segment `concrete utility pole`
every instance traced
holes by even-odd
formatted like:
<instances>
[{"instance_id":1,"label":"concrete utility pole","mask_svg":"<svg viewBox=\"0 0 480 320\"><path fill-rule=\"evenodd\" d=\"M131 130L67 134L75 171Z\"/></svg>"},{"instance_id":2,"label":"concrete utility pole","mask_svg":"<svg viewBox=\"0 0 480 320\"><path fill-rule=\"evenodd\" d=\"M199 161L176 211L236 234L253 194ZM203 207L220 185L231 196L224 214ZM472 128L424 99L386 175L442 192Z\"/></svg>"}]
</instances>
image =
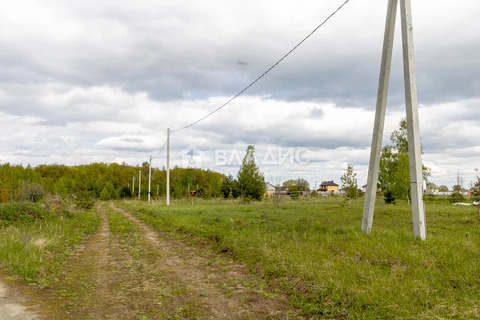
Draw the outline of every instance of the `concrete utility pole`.
<instances>
[{"instance_id":1,"label":"concrete utility pole","mask_svg":"<svg viewBox=\"0 0 480 320\"><path fill-rule=\"evenodd\" d=\"M170 204L170 180L169 169L170 149L170 134L171 132L169 128L167 128L167 166L166 171L167 169L166 175L167 173L166 182L166 206L169 206Z\"/></svg>"},{"instance_id":2,"label":"concrete utility pole","mask_svg":"<svg viewBox=\"0 0 480 320\"><path fill-rule=\"evenodd\" d=\"M134 188L135 176L133 176L132 179L132 197L134 194Z\"/></svg>"},{"instance_id":3,"label":"concrete utility pole","mask_svg":"<svg viewBox=\"0 0 480 320\"><path fill-rule=\"evenodd\" d=\"M141 200L141 170L139 170L139 190L138 188L139 192L139 200Z\"/></svg>"},{"instance_id":4,"label":"concrete utility pole","mask_svg":"<svg viewBox=\"0 0 480 320\"><path fill-rule=\"evenodd\" d=\"M149 167L149 175L148 192L148 202L152 201L151 200L151 168L152 156L150 156Z\"/></svg>"},{"instance_id":5,"label":"concrete utility pole","mask_svg":"<svg viewBox=\"0 0 480 320\"><path fill-rule=\"evenodd\" d=\"M408 144L412 206L413 233L415 238L426 239L425 212L423 198L423 178L420 137L417 94L414 58L413 31L410 0L400 0L402 32L405 92L407 120ZM394 38L396 17L399 0L389 0L388 5L383 49L374 127L372 141L366 193L362 223L362 230L367 233L371 232L372 227L381 152L385 117Z\"/></svg>"}]
</instances>

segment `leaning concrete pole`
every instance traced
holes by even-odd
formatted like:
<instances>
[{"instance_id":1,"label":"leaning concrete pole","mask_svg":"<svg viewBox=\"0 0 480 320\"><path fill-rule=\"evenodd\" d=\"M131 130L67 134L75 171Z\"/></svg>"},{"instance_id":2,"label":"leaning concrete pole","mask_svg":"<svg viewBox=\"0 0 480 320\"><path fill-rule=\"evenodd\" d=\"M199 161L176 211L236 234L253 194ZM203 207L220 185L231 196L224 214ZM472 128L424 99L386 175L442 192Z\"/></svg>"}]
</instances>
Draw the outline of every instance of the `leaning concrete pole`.
<instances>
[{"instance_id":1,"label":"leaning concrete pole","mask_svg":"<svg viewBox=\"0 0 480 320\"><path fill-rule=\"evenodd\" d=\"M141 200L141 170L139 170L139 186L138 190L139 194L139 200Z\"/></svg>"},{"instance_id":2,"label":"leaning concrete pole","mask_svg":"<svg viewBox=\"0 0 480 320\"><path fill-rule=\"evenodd\" d=\"M134 188L135 176L133 176L132 179L132 195L134 195Z\"/></svg>"},{"instance_id":3,"label":"leaning concrete pole","mask_svg":"<svg viewBox=\"0 0 480 320\"><path fill-rule=\"evenodd\" d=\"M167 128L167 166L166 171L167 169L166 176L166 206L169 206L170 204L170 180L169 169L170 149L170 134L171 132L169 128Z\"/></svg>"},{"instance_id":4,"label":"leaning concrete pole","mask_svg":"<svg viewBox=\"0 0 480 320\"><path fill-rule=\"evenodd\" d=\"M149 167L149 173L148 190L148 202L152 201L151 200L151 172L152 172L151 168L152 156L150 156Z\"/></svg>"},{"instance_id":5,"label":"leaning concrete pole","mask_svg":"<svg viewBox=\"0 0 480 320\"><path fill-rule=\"evenodd\" d=\"M403 57L407 121L409 164L411 187L413 231L415 238L426 239L425 211L423 199L423 178L418 110L417 93L414 58L413 31L410 0L400 0L402 29ZM390 73L396 15L399 0L389 0L381 67L378 93L375 120L367 182L367 188L362 223L362 230L367 233L371 232L372 227L380 160L389 80Z\"/></svg>"},{"instance_id":6,"label":"leaning concrete pole","mask_svg":"<svg viewBox=\"0 0 480 320\"><path fill-rule=\"evenodd\" d=\"M396 17L398 4L398 0L389 0L387 14L384 40L378 90L375 119L372 139L370 159L364 207L362 223L362 230L367 233L370 233L372 228L378 178L383 136L386 108L392 57Z\"/></svg>"},{"instance_id":7,"label":"leaning concrete pole","mask_svg":"<svg viewBox=\"0 0 480 320\"><path fill-rule=\"evenodd\" d=\"M413 233L415 238L426 239L426 235L425 212L423 198L423 176L421 150L420 131L419 127L418 106L414 56L413 30L410 0L401 0L401 13L403 48L404 72L407 119L408 145L410 174L412 205Z\"/></svg>"}]
</instances>

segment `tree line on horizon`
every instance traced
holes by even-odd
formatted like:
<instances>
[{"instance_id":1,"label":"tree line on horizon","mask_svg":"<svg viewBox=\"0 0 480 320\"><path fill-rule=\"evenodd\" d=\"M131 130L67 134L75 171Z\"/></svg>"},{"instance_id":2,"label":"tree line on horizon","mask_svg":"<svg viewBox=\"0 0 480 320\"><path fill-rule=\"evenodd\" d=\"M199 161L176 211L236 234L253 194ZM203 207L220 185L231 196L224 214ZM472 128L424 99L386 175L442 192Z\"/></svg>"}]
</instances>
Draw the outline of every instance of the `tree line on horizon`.
<instances>
[{"instance_id":1,"label":"tree line on horizon","mask_svg":"<svg viewBox=\"0 0 480 320\"><path fill-rule=\"evenodd\" d=\"M64 196L70 196L105 200L129 198L139 196L143 199L148 198L148 188L149 166L148 162L144 162L141 166L131 166L125 163L93 163L84 165L70 166L56 164L46 165L40 165L35 167L9 164L10 163L0 164L0 203L27 200L35 202L42 198L46 193ZM195 196L205 198L216 198L223 197L228 198L245 197L260 200L263 196L265 188L264 178L254 160L254 146L248 146L246 155L236 178L215 171L198 168L181 168L177 166L170 170L170 193L173 198L180 198L190 196ZM151 168L151 197L156 198L166 196L166 169ZM235 190L231 189L230 181L235 184Z\"/></svg>"},{"instance_id":2,"label":"tree line on horizon","mask_svg":"<svg viewBox=\"0 0 480 320\"><path fill-rule=\"evenodd\" d=\"M148 195L149 166L146 161L140 166L131 166L125 163L119 164L93 163L84 165L70 166L54 164L50 165L40 165L36 167L5 164L0 164L0 202L20 200L36 200L28 198L28 194L40 189L45 193L56 194L63 196L85 194L93 198L105 200L135 197L139 195L145 199ZM222 196L221 187L225 175L214 171L195 168L185 168L175 167L170 170L170 180L171 194L175 199L185 196L189 189L196 195L207 198ZM151 182L151 197L164 196L166 192L166 172L165 168L160 169L152 167Z\"/></svg>"}]
</instances>

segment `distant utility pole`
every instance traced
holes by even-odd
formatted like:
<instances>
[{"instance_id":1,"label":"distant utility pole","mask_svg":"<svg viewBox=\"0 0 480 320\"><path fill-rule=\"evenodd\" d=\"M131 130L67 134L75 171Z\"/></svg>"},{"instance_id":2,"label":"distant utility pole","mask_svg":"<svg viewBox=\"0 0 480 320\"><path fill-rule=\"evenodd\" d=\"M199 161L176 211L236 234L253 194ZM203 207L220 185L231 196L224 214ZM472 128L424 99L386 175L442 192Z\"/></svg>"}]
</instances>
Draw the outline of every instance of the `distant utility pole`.
<instances>
[{"instance_id":1,"label":"distant utility pole","mask_svg":"<svg viewBox=\"0 0 480 320\"><path fill-rule=\"evenodd\" d=\"M150 156L149 169L149 175L148 192L148 202L150 202L151 198L151 168L152 156Z\"/></svg>"},{"instance_id":2,"label":"distant utility pole","mask_svg":"<svg viewBox=\"0 0 480 320\"><path fill-rule=\"evenodd\" d=\"M141 170L139 170L139 190L138 188L139 192L139 200L141 200Z\"/></svg>"},{"instance_id":3,"label":"distant utility pole","mask_svg":"<svg viewBox=\"0 0 480 320\"><path fill-rule=\"evenodd\" d=\"M167 166L166 171L167 169L166 176L166 206L169 206L170 204L170 180L169 169L170 149L170 134L171 132L169 128L167 128Z\"/></svg>"},{"instance_id":4,"label":"distant utility pole","mask_svg":"<svg viewBox=\"0 0 480 320\"><path fill-rule=\"evenodd\" d=\"M133 176L132 179L132 195L134 195L134 188L135 176Z\"/></svg>"},{"instance_id":5,"label":"distant utility pole","mask_svg":"<svg viewBox=\"0 0 480 320\"><path fill-rule=\"evenodd\" d=\"M404 74L407 121L409 162L412 204L413 233L415 238L426 239L425 212L423 198L423 178L420 137L416 80L414 58L413 31L410 0L400 0L403 50ZM367 186L362 223L362 230L367 233L371 232L372 227L381 152L388 90L392 56L396 17L399 0L389 0L388 5L386 24L379 83L375 118L368 175Z\"/></svg>"}]
</instances>

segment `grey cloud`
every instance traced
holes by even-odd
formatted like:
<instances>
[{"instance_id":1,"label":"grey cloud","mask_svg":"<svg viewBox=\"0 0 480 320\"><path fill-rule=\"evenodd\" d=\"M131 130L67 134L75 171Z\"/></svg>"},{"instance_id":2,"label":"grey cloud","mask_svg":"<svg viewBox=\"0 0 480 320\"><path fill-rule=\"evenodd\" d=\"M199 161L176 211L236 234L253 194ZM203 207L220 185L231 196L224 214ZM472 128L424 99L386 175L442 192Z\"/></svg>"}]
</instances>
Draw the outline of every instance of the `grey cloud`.
<instances>
[{"instance_id":1,"label":"grey cloud","mask_svg":"<svg viewBox=\"0 0 480 320\"><path fill-rule=\"evenodd\" d=\"M69 140L62 143L72 149L76 147L100 149L105 153L108 149L138 153L151 152L149 148L128 145L140 143L139 139L123 138L124 145L99 146L94 144L110 136L123 135L122 128L110 128L103 133L93 133L81 128L92 121L118 123L135 122L142 137L165 128L137 116L130 111L141 108L132 97L140 92L148 94L147 103L161 102L150 109L163 109L154 114L164 126L171 125L167 120L172 113L186 112L180 107L174 110L164 109L164 102L208 99L212 97L231 97L253 81L304 37L336 3L304 1L293 16L288 3L276 4L266 12L254 1L231 2L189 3L168 0L160 2L140 1L134 3L109 0L100 2L88 1L44 2L35 5L44 6L52 16L38 17L43 10L24 20L18 19L12 27L0 12L0 26L4 32L0 36L0 110L4 114L35 117L36 121L22 127L28 134L32 129L81 138L73 143ZM330 102L341 108L353 107L374 110L376 99L386 3L382 0L351 3L325 26L269 74L244 94L252 96L269 96L272 100L296 102ZM417 77L419 102L431 108L430 113L438 112L431 105L450 102L454 105L469 99L462 110L441 114L424 127L423 143L425 152L444 152L446 158L455 154L476 157L469 147L478 145L475 134L466 135L450 124L471 119L471 127L477 129L480 63L477 55L480 49L478 18L480 7L477 1L467 0L451 6L444 0L436 4L436 15L431 15L430 4L420 1L414 3ZM217 145L257 144L332 149L342 146L368 149L370 142L370 133L354 135L340 127L338 134L316 135L304 131L301 117L291 122L280 118L277 125L264 129L246 129L234 124L232 115L225 123L209 122L197 126L185 136L200 132L204 138L202 149ZM397 30L387 110L404 110L404 92L400 34ZM48 157L48 153L61 154L61 142L46 134L45 139L17 146L34 155ZM321 119L325 115L324 110L317 108L304 115ZM24 154L8 140L1 143L20 155ZM74 131L68 123L82 123ZM231 112L241 112L241 106ZM6 7L3 14L12 12Z\"/></svg>"},{"instance_id":2,"label":"grey cloud","mask_svg":"<svg viewBox=\"0 0 480 320\"><path fill-rule=\"evenodd\" d=\"M204 37L197 39L185 32L198 20L189 10L180 11L170 7L165 13L155 14L137 9L129 16L125 11L107 4L104 11L85 13L75 19L88 18L89 14L94 16L93 25L99 26L100 39L93 41L81 37L77 43L72 41L61 44L44 39L39 43L53 46L48 50L35 50L35 44L26 47L39 56L35 57L19 48L6 49L0 58L0 64L13 66L2 71L4 78L19 83L49 79L85 87L101 84L121 87L132 92L144 91L157 100L182 99L187 97L200 98L216 95L233 96L269 67L291 47L281 45L281 41L272 46L271 39L264 43L255 38L238 36L223 42L194 30L193 35ZM260 95L270 94L272 98L293 101L335 101L339 105L354 105L374 107L375 102L380 60L381 38L375 48L368 48L362 44L365 38L354 38L349 40L311 39L255 86L249 90L247 94ZM454 49L461 51L455 54L463 59L452 59L448 54L453 48L442 48L444 53L428 58L431 49L420 46L418 69L419 93L424 103L449 100L474 95L478 89L478 83L469 81L478 71L478 63L467 57L474 51L467 47ZM389 102L393 105L401 105L403 97L402 67L399 58L392 68L392 78ZM110 45L107 37L102 43L102 33L118 38L118 46ZM116 35L115 30L125 29L123 36ZM142 14L146 14L151 21L143 21ZM22 74L14 71L27 67ZM246 57L239 60L239 51ZM89 35L87 27L82 36ZM335 19L330 29L335 30ZM276 32L274 37L280 37L280 33ZM171 29L176 23L178 29ZM268 36L260 33L256 36ZM187 18L194 19L191 23Z\"/></svg>"},{"instance_id":3,"label":"grey cloud","mask_svg":"<svg viewBox=\"0 0 480 320\"><path fill-rule=\"evenodd\" d=\"M314 108L316 109L312 109L310 113L311 116L317 118L322 118L325 114L324 110L321 108Z\"/></svg>"}]
</instances>

